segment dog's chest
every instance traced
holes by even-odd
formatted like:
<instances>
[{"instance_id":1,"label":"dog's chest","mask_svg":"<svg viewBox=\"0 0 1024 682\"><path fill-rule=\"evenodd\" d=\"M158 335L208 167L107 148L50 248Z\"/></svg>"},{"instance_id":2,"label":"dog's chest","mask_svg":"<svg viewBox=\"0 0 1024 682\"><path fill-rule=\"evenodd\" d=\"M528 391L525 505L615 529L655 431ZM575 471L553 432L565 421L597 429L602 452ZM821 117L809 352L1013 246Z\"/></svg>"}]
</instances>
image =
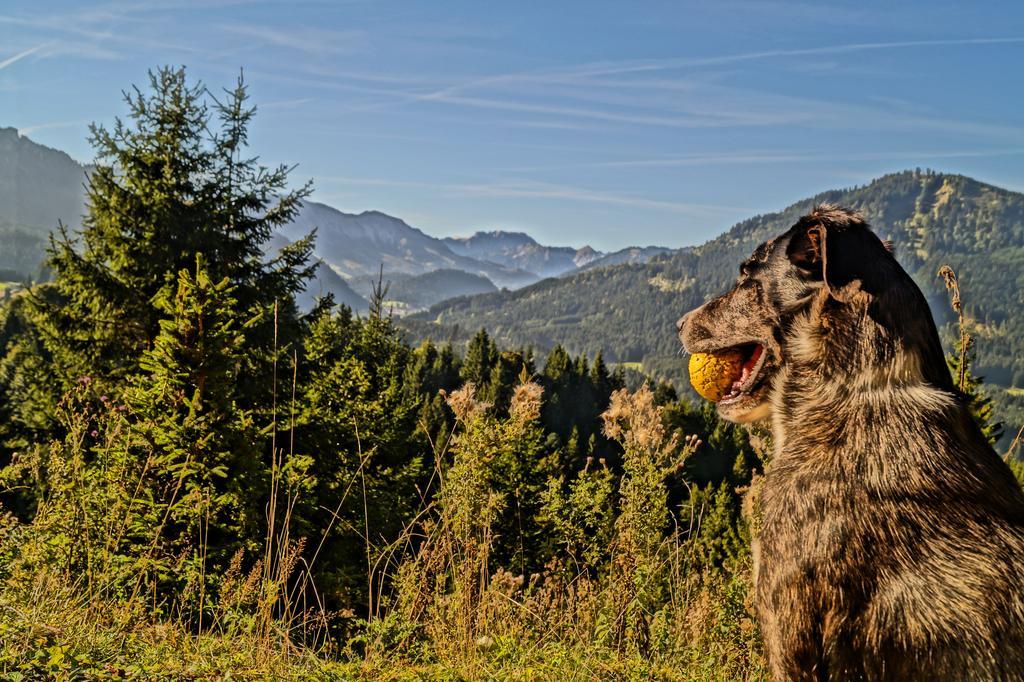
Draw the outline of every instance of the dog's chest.
<instances>
[{"instance_id":1,"label":"dog's chest","mask_svg":"<svg viewBox=\"0 0 1024 682\"><path fill-rule=\"evenodd\" d=\"M789 471L781 467L766 474L760 498L761 525L755 541L754 568L759 594L764 590L799 588L813 593L819 589L839 587L847 576L870 570L869 561L874 552L871 527L874 522L863 514L868 506L861 492L843 485L843 481L807 472Z\"/></svg>"}]
</instances>

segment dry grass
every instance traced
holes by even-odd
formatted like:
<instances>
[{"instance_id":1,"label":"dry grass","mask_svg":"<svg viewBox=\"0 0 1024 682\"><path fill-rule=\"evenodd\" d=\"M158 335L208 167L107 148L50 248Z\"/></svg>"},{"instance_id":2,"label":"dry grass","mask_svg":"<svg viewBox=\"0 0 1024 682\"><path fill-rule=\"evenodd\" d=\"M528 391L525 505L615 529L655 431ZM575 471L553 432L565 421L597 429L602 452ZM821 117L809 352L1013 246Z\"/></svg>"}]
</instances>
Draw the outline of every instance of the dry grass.
<instances>
[{"instance_id":1,"label":"dry grass","mask_svg":"<svg viewBox=\"0 0 1024 682\"><path fill-rule=\"evenodd\" d=\"M498 420L476 397L471 384L447 397L458 419L456 428L435 451L436 493L397 540L383 547L366 543L371 617L345 642L330 636L329 620L312 580L317 544L290 538L290 511L296 502L282 475L289 453L275 446L274 487L265 546L260 559L243 571L244 559L238 554L222 578L217 596L199 596L206 619L179 608L172 617L154 615L143 576L119 590L103 583L108 569L98 566L89 580L54 567L20 572L16 561L0 593L0 673L10 676L105 679L434 679L571 680L608 679L727 680L764 678L756 629L746 604L749 560L743 559L711 571L696 548L706 505L692 510L683 522L669 520L666 481L701 443L666 430L649 390L616 392L604 420L606 433L624 445L624 472L617 491L605 488L612 478L588 467L566 485L577 491L576 504L612 505L610 544L587 563L568 553L532 575L515 574L493 563L496 518L506 501L494 487L493 465L537 429L542 393L538 385L526 381L516 389L508 418ZM7 521L0 536L2 546L32 531ZM342 496L360 492L358 470Z\"/></svg>"}]
</instances>

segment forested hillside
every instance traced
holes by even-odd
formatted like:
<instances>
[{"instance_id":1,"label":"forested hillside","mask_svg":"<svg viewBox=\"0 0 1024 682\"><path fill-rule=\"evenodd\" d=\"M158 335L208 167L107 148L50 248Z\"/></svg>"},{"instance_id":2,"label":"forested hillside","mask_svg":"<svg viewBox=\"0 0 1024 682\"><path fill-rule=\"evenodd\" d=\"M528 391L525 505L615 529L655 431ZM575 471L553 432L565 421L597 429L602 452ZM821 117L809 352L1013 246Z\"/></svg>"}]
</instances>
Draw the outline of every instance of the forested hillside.
<instances>
[{"instance_id":1,"label":"forested hillside","mask_svg":"<svg viewBox=\"0 0 1024 682\"><path fill-rule=\"evenodd\" d=\"M460 270L442 269L415 276L403 275L390 275L386 281L388 302L395 301L394 314L399 315L420 311L452 297L467 296L494 292L499 289L486 277ZM372 291L367 287L366 295L371 297Z\"/></svg>"},{"instance_id":2,"label":"forested hillside","mask_svg":"<svg viewBox=\"0 0 1024 682\"><path fill-rule=\"evenodd\" d=\"M73 227L79 227L84 205L87 167L81 165L64 152L37 144L22 136L13 128L0 128L0 207L0 228L19 228L44 237L60 222Z\"/></svg>"},{"instance_id":3,"label":"forested hillside","mask_svg":"<svg viewBox=\"0 0 1024 682\"><path fill-rule=\"evenodd\" d=\"M612 267L540 283L516 292L504 292L448 302L403 323L416 337L460 341L480 328L486 328L502 343L531 346L543 351L559 343L577 354L603 351L610 362L641 363L645 373L678 381L683 371L674 324L680 315L726 289L736 275L739 263L762 241L783 232L818 202L836 203L862 211L879 235L893 241L896 255L925 292L952 345L952 314L938 268L946 263L959 272L970 330L975 339L976 371L987 379L1001 418L1013 425L1024 424L1024 403L1019 389L1024 388L1024 196L961 176L922 171L909 171L885 176L863 187L825 192L775 213L750 218L705 245L657 257L647 264Z\"/></svg>"}]
</instances>

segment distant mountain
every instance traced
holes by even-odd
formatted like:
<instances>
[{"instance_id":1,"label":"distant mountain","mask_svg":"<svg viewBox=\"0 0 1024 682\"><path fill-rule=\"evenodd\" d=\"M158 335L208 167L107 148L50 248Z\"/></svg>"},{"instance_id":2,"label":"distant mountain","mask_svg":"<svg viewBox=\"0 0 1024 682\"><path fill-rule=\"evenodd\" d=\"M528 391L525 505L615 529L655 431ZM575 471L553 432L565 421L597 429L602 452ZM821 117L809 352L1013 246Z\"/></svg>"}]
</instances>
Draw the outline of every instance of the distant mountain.
<instances>
[{"instance_id":1,"label":"distant mountain","mask_svg":"<svg viewBox=\"0 0 1024 682\"><path fill-rule=\"evenodd\" d=\"M444 242L454 252L460 255L498 264L506 267L535 273L539 278L554 277L587 265L604 255L588 246L580 248L543 246L527 234L520 232L491 231L489 232L478 232L469 237L446 238Z\"/></svg>"},{"instance_id":2,"label":"distant mountain","mask_svg":"<svg viewBox=\"0 0 1024 682\"><path fill-rule=\"evenodd\" d=\"M88 169L63 152L36 143L20 135L16 128L0 128L0 270L12 279L25 280L38 279L49 233L61 222L73 229L80 226L85 194L84 187Z\"/></svg>"},{"instance_id":3,"label":"distant mountain","mask_svg":"<svg viewBox=\"0 0 1024 682\"><path fill-rule=\"evenodd\" d=\"M315 255L322 263L299 303L310 307L317 297L331 292L337 301L359 311L366 310L371 281L376 281L382 267L385 278L393 281L391 296L398 312L419 311L448 298L495 291L498 287L517 289L547 277L562 275L599 262L646 259L647 252L603 254L587 246L580 249L544 246L523 232L481 232L464 239L438 239L378 210L351 215L320 203L307 201L294 221L283 227L268 244L268 253L317 229ZM85 204L84 186L90 167L82 165L63 152L35 143L12 128L0 128L0 273L6 281L39 280L48 236L62 222L74 231L80 227ZM437 272L434 277L417 280L411 278Z\"/></svg>"},{"instance_id":4,"label":"distant mountain","mask_svg":"<svg viewBox=\"0 0 1024 682\"><path fill-rule=\"evenodd\" d=\"M629 247L598 257L579 267L578 271L624 264L643 264L655 257L674 251L666 247L651 246L647 247Z\"/></svg>"},{"instance_id":5,"label":"distant mountain","mask_svg":"<svg viewBox=\"0 0 1024 682\"><path fill-rule=\"evenodd\" d=\"M346 305L354 311L361 313L368 311L368 298L358 294L354 288L321 260L316 270L313 280L308 283L307 288L296 297L300 307L307 310L312 308L316 303L317 299L322 298L329 294L333 296L336 303ZM277 252L289 244L290 240L279 234L273 234L265 246L265 252L268 256Z\"/></svg>"},{"instance_id":6,"label":"distant mountain","mask_svg":"<svg viewBox=\"0 0 1024 682\"><path fill-rule=\"evenodd\" d=\"M487 277L459 270L442 269L415 276L399 275L385 278L388 289L387 300L399 303L395 308L395 313L401 315L423 311L436 304L452 298L495 292L499 290Z\"/></svg>"},{"instance_id":7,"label":"distant mountain","mask_svg":"<svg viewBox=\"0 0 1024 682\"><path fill-rule=\"evenodd\" d=\"M42 278L42 262L45 256L46 238L33 230L24 230L6 227L0 227L0 275L0 280L9 281L36 281Z\"/></svg>"},{"instance_id":8,"label":"distant mountain","mask_svg":"<svg viewBox=\"0 0 1024 682\"><path fill-rule=\"evenodd\" d=\"M268 244L268 253L319 228L315 252L322 264L299 303L310 306L317 296L330 292L337 301L358 310L366 310L370 281L376 278L382 265L386 277L396 279L442 270L450 272L425 283L425 291L396 288L394 293L409 292L408 308L417 310L446 298L443 282L452 285L447 297L496 290L496 286L517 288L537 281L541 276L521 269L454 253L442 240L430 236L398 219L373 210L354 216L315 202L306 202L295 221L286 226ZM36 143L11 128L0 128L0 273L6 281L38 280L48 236L61 222L73 230L79 229L85 204L84 184L90 167L82 165L63 152ZM468 279L449 274L456 270L470 274Z\"/></svg>"},{"instance_id":9,"label":"distant mountain","mask_svg":"<svg viewBox=\"0 0 1024 682\"><path fill-rule=\"evenodd\" d=\"M640 363L647 373L675 380L683 388L684 368L673 323L680 315L727 288L734 279L740 262L761 242L784 231L817 202L832 202L862 210L880 236L894 240L896 255L925 292L948 340L952 338L948 297L936 274L941 264L950 264L959 273L977 356L976 368L990 383L1001 416L1018 427L1024 423L1024 195L956 175L909 171L885 176L865 186L826 192L792 205L782 211L745 220L703 246L658 255L645 264L625 264L588 270L559 279L547 280L514 292L502 292L446 302L402 322L416 336L460 340L485 327L503 344L530 346L542 352L559 343L575 354L603 352L607 361Z\"/></svg>"},{"instance_id":10,"label":"distant mountain","mask_svg":"<svg viewBox=\"0 0 1024 682\"><path fill-rule=\"evenodd\" d=\"M504 287L519 287L537 280L532 273L456 254L440 239L428 235L399 219L377 211L349 214L320 203L307 201L296 219L281 230L281 234L292 241L317 229L316 254L338 274L351 283L377 277L381 265L386 275L417 275L442 269L456 269L486 277L496 285Z\"/></svg>"},{"instance_id":11,"label":"distant mountain","mask_svg":"<svg viewBox=\"0 0 1024 682\"><path fill-rule=\"evenodd\" d=\"M36 143L18 133L17 128L0 128L0 228L15 229L44 238L60 221L72 228L79 228L85 199L84 185L88 169L65 153Z\"/></svg>"},{"instance_id":12,"label":"distant mountain","mask_svg":"<svg viewBox=\"0 0 1024 682\"><path fill-rule=\"evenodd\" d=\"M329 294L333 296L336 303L345 305L358 313L365 313L368 309L368 299L360 294L347 282L333 271L328 265L321 261L318 266L313 279L307 286L306 290L297 296L297 301L300 307L307 310L312 308L318 298L322 298Z\"/></svg>"}]
</instances>

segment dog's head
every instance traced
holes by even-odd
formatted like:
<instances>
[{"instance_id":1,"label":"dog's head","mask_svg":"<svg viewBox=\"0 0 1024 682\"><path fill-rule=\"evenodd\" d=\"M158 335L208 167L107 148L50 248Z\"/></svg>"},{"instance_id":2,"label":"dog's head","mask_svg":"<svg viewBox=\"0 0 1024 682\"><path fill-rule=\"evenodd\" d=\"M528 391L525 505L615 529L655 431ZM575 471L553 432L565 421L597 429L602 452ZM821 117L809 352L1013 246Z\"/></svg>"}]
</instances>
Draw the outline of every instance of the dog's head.
<instances>
[{"instance_id":1,"label":"dog's head","mask_svg":"<svg viewBox=\"0 0 1024 682\"><path fill-rule=\"evenodd\" d=\"M937 334L923 295L884 245L856 212L821 204L782 235L760 245L742 265L733 289L683 316L678 322L679 336L688 353L719 353L738 350L743 364L729 390L717 403L719 415L737 423L770 418L773 380L796 356L828 373L853 373L868 365L899 364L898 371L913 373L944 387L951 385Z\"/></svg>"}]
</instances>

